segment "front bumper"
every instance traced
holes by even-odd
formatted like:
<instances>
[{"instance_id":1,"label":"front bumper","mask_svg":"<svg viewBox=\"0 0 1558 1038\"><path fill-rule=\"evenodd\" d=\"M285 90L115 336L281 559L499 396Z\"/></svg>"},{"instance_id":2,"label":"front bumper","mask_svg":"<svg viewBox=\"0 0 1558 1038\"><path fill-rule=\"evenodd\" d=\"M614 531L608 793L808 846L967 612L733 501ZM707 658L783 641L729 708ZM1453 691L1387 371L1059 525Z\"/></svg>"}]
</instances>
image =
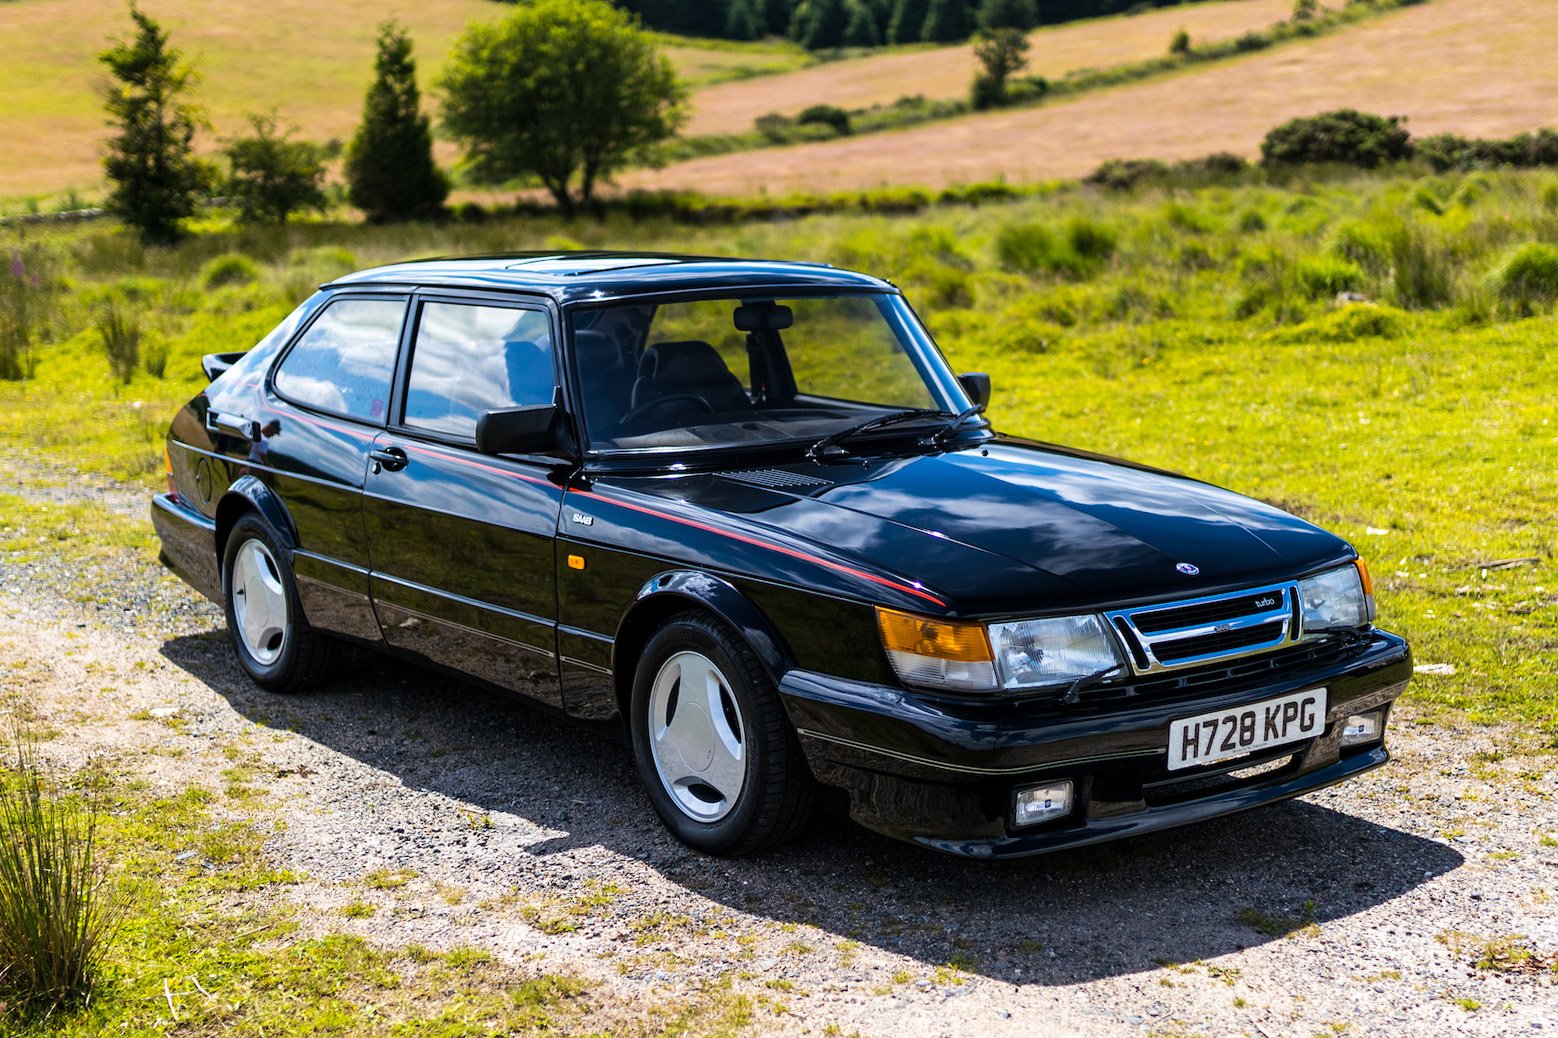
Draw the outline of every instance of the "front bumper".
<instances>
[{"instance_id":1,"label":"front bumper","mask_svg":"<svg viewBox=\"0 0 1558 1038\"><path fill-rule=\"evenodd\" d=\"M1068 707L1022 701L952 702L897 688L852 682L811 672L791 670L778 685L813 772L820 781L848 792L852 817L869 828L942 851L972 857L1018 856L1108 841L1210 818L1310 792L1380 766L1390 759L1382 741L1343 750L1341 724L1349 715L1389 707L1405 689L1411 674L1411 653L1403 638L1375 629L1356 645L1334 647L1304 662L1170 691ZM1326 726L1318 737L1206 767L1167 772L1168 730L1175 718L1234 707L1318 686L1328 688ZM1010 825L1013 793L1020 786L1071 778L1076 798L1067 817L1018 830Z\"/></svg>"}]
</instances>

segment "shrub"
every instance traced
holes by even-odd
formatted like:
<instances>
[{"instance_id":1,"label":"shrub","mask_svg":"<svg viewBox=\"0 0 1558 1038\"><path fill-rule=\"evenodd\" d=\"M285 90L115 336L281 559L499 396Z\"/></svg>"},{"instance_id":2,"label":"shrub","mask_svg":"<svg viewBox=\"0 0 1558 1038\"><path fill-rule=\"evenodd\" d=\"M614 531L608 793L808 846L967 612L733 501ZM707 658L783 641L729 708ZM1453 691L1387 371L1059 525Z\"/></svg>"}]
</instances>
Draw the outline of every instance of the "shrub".
<instances>
[{"instance_id":1,"label":"shrub","mask_svg":"<svg viewBox=\"0 0 1558 1038\"><path fill-rule=\"evenodd\" d=\"M1309 21L1315 19L1319 13L1319 7L1318 0L1295 0L1291 21L1295 23Z\"/></svg>"},{"instance_id":2,"label":"shrub","mask_svg":"<svg viewBox=\"0 0 1558 1038\"><path fill-rule=\"evenodd\" d=\"M15 771L0 781L0 902L0 995L10 1004L32 1010L51 1010L88 999L97 981L102 955L118 921L119 905L113 888L105 883L96 853L96 809L50 795L29 746L24 742L18 746Z\"/></svg>"},{"instance_id":3,"label":"shrub","mask_svg":"<svg viewBox=\"0 0 1558 1038\"><path fill-rule=\"evenodd\" d=\"M1186 29L1182 28L1173 35L1169 48L1169 53L1176 55L1185 55L1191 52L1191 37Z\"/></svg>"},{"instance_id":4,"label":"shrub","mask_svg":"<svg viewBox=\"0 0 1558 1038\"><path fill-rule=\"evenodd\" d=\"M1292 119L1271 130L1262 143L1263 162L1267 165L1294 165L1307 163L1332 162L1374 169L1385 162L1408 158L1412 153L1410 138L1402 117L1383 117L1347 109Z\"/></svg>"},{"instance_id":5,"label":"shrub","mask_svg":"<svg viewBox=\"0 0 1558 1038\"><path fill-rule=\"evenodd\" d=\"M1057 235L1046 226L1036 223L1008 225L999 232L996 242L997 257L1003 267L1033 275L1052 273L1079 279L1089 276L1113 255L1117 238L1113 228L1079 217L1068 224L1064 238Z\"/></svg>"},{"instance_id":6,"label":"shrub","mask_svg":"<svg viewBox=\"0 0 1558 1038\"><path fill-rule=\"evenodd\" d=\"M1492 286L1503 299L1528 307L1535 302L1549 303L1558 297L1558 248L1544 243L1531 242L1519 247L1491 273Z\"/></svg>"},{"instance_id":7,"label":"shrub","mask_svg":"<svg viewBox=\"0 0 1558 1038\"><path fill-rule=\"evenodd\" d=\"M224 150L232 166L226 192L239 203L242 221L252 223L285 223L292 212L303 209L326 210L328 203L322 188L325 170L322 148L310 142L291 140L288 128L279 129L275 116L253 115L249 117L254 136L227 139Z\"/></svg>"},{"instance_id":8,"label":"shrub","mask_svg":"<svg viewBox=\"0 0 1558 1038\"><path fill-rule=\"evenodd\" d=\"M1296 265L1295 272L1300 286L1310 299L1333 297L1340 293L1359 289L1363 285L1364 274L1361 268L1349 260L1333 255L1321 255L1304 257Z\"/></svg>"},{"instance_id":9,"label":"shrub","mask_svg":"<svg viewBox=\"0 0 1558 1038\"><path fill-rule=\"evenodd\" d=\"M1344 343L1370 338L1396 339L1406 330L1407 314L1392 307L1366 304L1349 304L1313 321L1307 321L1278 334L1277 339L1284 342L1325 342Z\"/></svg>"},{"instance_id":10,"label":"shrub","mask_svg":"<svg viewBox=\"0 0 1558 1038\"><path fill-rule=\"evenodd\" d=\"M1168 163L1152 159L1138 159L1124 160L1116 159L1106 161L1091 174L1083 179L1085 183L1097 185L1110 190L1126 191L1134 189L1144 181L1165 179L1170 171Z\"/></svg>"},{"instance_id":11,"label":"shrub","mask_svg":"<svg viewBox=\"0 0 1558 1038\"><path fill-rule=\"evenodd\" d=\"M973 81L971 103L976 110L997 106L1006 103L1007 82L1009 78L1027 68L1029 41L1021 28L996 28L974 45L974 54L982 69Z\"/></svg>"},{"instance_id":12,"label":"shrub","mask_svg":"<svg viewBox=\"0 0 1558 1038\"><path fill-rule=\"evenodd\" d=\"M232 285L247 285L257 280L260 275L260 268L251 258L238 253L228 253L209 260L202 268L199 276L202 287L209 291Z\"/></svg>"},{"instance_id":13,"label":"shrub","mask_svg":"<svg viewBox=\"0 0 1558 1038\"><path fill-rule=\"evenodd\" d=\"M116 376L126 385L131 381L140 362L140 350L142 335L139 313L110 299L99 313L96 324L111 368Z\"/></svg>"},{"instance_id":14,"label":"shrub","mask_svg":"<svg viewBox=\"0 0 1558 1038\"><path fill-rule=\"evenodd\" d=\"M799 114L796 120L797 125L810 125L817 124L830 126L839 136L851 134L850 113L842 108L827 104L817 104L808 107Z\"/></svg>"},{"instance_id":15,"label":"shrub","mask_svg":"<svg viewBox=\"0 0 1558 1038\"><path fill-rule=\"evenodd\" d=\"M1524 133L1508 139L1470 139L1453 133L1442 133L1414 141L1415 152L1427 161L1438 172L1507 166L1526 168L1558 165L1558 131L1544 127L1534 134Z\"/></svg>"},{"instance_id":16,"label":"shrub","mask_svg":"<svg viewBox=\"0 0 1558 1038\"><path fill-rule=\"evenodd\" d=\"M1243 211L1238 218L1238 228L1242 233L1251 234L1265 231L1268 225L1264 215L1258 210L1251 208Z\"/></svg>"}]
</instances>

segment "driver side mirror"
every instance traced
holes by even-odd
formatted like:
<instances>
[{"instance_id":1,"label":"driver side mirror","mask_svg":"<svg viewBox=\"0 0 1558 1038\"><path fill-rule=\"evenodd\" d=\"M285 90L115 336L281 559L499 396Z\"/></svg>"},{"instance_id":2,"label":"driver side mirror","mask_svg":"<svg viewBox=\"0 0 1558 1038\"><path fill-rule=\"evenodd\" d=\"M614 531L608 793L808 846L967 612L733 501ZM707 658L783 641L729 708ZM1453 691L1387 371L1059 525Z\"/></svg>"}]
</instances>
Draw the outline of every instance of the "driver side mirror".
<instances>
[{"instance_id":1,"label":"driver side mirror","mask_svg":"<svg viewBox=\"0 0 1558 1038\"><path fill-rule=\"evenodd\" d=\"M560 444L556 428L559 408L554 404L517 407L484 411L478 419L475 432L475 443L478 450L486 454L542 454L552 451Z\"/></svg>"},{"instance_id":2,"label":"driver side mirror","mask_svg":"<svg viewBox=\"0 0 1558 1038\"><path fill-rule=\"evenodd\" d=\"M970 372L957 375L959 382L973 404L981 406L988 405L991 397L991 382L990 377L987 373L979 372Z\"/></svg>"}]
</instances>

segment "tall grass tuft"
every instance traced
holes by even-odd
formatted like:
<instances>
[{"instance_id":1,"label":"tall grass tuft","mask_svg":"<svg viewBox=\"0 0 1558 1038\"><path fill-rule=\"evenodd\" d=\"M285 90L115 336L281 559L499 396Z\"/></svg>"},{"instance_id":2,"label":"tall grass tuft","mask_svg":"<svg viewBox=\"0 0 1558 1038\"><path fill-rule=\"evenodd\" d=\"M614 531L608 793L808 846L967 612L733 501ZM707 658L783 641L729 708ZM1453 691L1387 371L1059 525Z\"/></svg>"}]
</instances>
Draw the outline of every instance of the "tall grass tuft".
<instances>
[{"instance_id":1,"label":"tall grass tuft","mask_svg":"<svg viewBox=\"0 0 1558 1038\"><path fill-rule=\"evenodd\" d=\"M15 381L32 377L34 363L31 349L38 337L50 303L47 280L38 273L39 258L37 254L24 255L19 251L11 256L5 269L0 270L0 380Z\"/></svg>"},{"instance_id":2,"label":"tall grass tuft","mask_svg":"<svg viewBox=\"0 0 1558 1038\"><path fill-rule=\"evenodd\" d=\"M127 384L131 381L139 364L142 335L139 314L111 300L102 308L97 321L97 329L101 337L111 367L117 377Z\"/></svg>"},{"instance_id":3,"label":"tall grass tuft","mask_svg":"<svg viewBox=\"0 0 1558 1038\"><path fill-rule=\"evenodd\" d=\"M26 735L18 738L14 771L0 779L0 998L22 1012L47 1012L85 1002L98 981L103 953L117 925L120 905L113 888L106 883L96 852L96 805L57 796L48 788Z\"/></svg>"}]
</instances>

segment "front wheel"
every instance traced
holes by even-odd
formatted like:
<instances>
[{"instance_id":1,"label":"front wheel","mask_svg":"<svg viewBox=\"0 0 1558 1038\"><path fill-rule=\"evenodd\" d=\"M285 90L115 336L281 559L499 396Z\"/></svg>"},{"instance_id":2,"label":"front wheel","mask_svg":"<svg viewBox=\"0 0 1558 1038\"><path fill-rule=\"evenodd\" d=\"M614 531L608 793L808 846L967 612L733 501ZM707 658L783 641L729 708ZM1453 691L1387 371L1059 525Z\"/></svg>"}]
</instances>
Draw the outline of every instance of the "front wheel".
<instances>
[{"instance_id":1,"label":"front wheel","mask_svg":"<svg viewBox=\"0 0 1558 1038\"><path fill-rule=\"evenodd\" d=\"M681 841L703 852L741 856L788 842L804 826L813 799L813 782L774 686L754 653L727 624L703 613L692 612L676 615L652 637L639 662L631 706L633 745L641 779L660 818Z\"/></svg>"},{"instance_id":2,"label":"front wheel","mask_svg":"<svg viewBox=\"0 0 1558 1038\"><path fill-rule=\"evenodd\" d=\"M302 612L288 554L270 523L252 511L238 519L228 537L224 556L223 583L224 609L240 665L259 686L273 692L298 692L320 681L333 669L338 656L339 643L312 630Z\"/></svg>"}]
</instances>

